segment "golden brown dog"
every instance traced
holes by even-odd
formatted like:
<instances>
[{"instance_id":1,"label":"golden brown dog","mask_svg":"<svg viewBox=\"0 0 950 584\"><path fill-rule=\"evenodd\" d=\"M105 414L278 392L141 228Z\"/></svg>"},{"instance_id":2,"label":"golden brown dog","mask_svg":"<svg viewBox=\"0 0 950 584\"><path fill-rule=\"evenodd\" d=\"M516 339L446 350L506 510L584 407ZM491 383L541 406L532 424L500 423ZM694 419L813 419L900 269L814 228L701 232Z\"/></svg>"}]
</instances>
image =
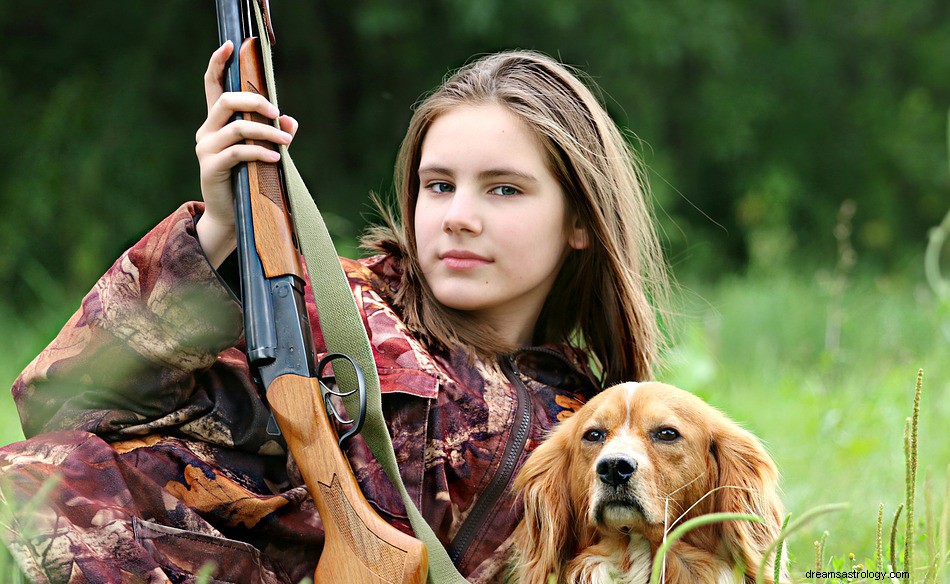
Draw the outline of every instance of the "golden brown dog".
<instances>
[{"instance_id":1,"label":"golden brown dog","mask_svg":"<svg viewBox=\"0 0 950 584\"><path fill-rule=\"evenodd\" d=\"M654 556L666 533L691 518L714 512L746 513L760 516L764 522L731 521L695 528L674 544L665 559L664 581L669 584L753 582L760 563L766 563L767 582L773 582L772 559L762 555L779 533L784 510L777 493L778 471L758 439L692 394L668 385L653 382L620 384L603 391L562 424L533 452L513 484L524 497L525 517L516 532L512 579L522 584L546 584L551 573L559 584L647 584Z\"/></svg>"}]
</instances>

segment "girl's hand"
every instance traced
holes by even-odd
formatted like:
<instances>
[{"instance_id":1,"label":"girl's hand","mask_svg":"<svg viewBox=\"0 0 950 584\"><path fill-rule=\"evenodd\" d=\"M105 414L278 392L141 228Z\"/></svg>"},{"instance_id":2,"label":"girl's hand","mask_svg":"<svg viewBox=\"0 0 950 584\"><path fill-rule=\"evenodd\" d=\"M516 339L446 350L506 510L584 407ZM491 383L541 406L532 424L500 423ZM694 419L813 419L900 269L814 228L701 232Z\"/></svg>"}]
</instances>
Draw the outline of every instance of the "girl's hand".
<instances>
[{"instance_id":1,"label":"girl's hand","mask_svg":"<svg viewBox=\"0 0 950 584\"><path fill-rule=\"evenodd\" d=\"M239 163L256 161L273 163L280 159L279 153L262 146L245 144L244 140L261 140L279 144L290 144L298 126L297 122L289 116L279 116L278 109L260 95L245 92L227 93L222 90L225 66L235 47L229 40L212 54L204 79L208 111L208 117L196 133L196 149L200 170L200 188L206 210L197 223L198 240L212 264L216 268L235 248L236 240L230 179L231 169ZM244 120L230 121L234 115L243 112L256 112L270 119L279 119L280 130L268 124Z\"/></svg>"}]
</instances>

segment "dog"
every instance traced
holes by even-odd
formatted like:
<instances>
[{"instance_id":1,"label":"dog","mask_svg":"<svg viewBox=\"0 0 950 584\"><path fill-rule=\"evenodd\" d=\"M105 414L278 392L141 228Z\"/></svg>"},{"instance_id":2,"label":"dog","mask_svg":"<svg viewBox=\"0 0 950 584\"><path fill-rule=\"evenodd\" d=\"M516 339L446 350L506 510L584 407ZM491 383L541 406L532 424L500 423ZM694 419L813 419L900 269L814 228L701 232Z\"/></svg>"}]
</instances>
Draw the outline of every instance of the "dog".
<instances>
[{"instance_id":1,"label":"dog","mask_svg":"<svg viewBox=\"0 0 950 584\"><path fill-rule=\"evenodd\" d=\"M558 584L648 584L657 548L675 527L692 518L715 512L742 513L760 516L762 523L738 520L710 524L693 529L672 545L664 560L663 583L678 584L754 582L757 568L763 563L767 582L774 584L773 558L763 556L780 533L784 512L778 493L778 470L759 440L713 407L688 392L664 383L623 383L604 390L558 426L529 457L512 486L523 497L525 513L515 532L510 581L522 584L547 584L552 574ZM782 559L782 581L787 579L786 561Z\"/></svg>"}]
</instances>

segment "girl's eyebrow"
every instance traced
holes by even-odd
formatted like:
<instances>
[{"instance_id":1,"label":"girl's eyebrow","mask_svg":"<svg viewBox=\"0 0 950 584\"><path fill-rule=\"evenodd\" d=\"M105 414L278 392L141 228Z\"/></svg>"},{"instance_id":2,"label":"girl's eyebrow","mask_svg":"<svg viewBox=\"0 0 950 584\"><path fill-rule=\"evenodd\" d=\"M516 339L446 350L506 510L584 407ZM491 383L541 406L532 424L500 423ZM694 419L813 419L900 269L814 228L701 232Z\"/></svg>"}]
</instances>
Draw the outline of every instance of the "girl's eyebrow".
<instances>
[{"instance_id":1,"label":"girl's eyebrow","mask_svg":"<svg viewBox=\"0 0 950 584\"><path fill-rule=\"evenodd\" d=\"M533 175L513 169L505 168L498 169L491 169L479 173L479 178L483 179L487 179L503 177L516 177L528 182L537 182L537 179Z\"/></svg>"},{"instance_id":2,"label":"girl's eyebrow","mask_svg":"<svg viewBox=\"0 0 950 584\"><path fill-rule=\"evenodd\" d=\"M537 182L537 179L532 175L518 170L507 168L499 168L495 169L490 169L483 171L478 174L478 178L483 180L504 177L516 177L528 182ZM450 169L443 166L431 166L420 167L418 171L418 175L430 174L454 177L454 172Z\"/></svg>"}]
</instances>

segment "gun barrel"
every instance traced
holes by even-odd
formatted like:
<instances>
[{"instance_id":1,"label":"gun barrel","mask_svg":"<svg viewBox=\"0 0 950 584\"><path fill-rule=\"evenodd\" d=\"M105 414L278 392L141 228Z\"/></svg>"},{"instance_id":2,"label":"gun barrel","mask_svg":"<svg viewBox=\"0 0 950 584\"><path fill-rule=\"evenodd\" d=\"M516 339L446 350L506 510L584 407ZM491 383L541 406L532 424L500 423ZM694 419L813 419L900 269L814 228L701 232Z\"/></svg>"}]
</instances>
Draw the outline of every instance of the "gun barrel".
<instances>
[{"instance_id":1,"label":"gun barrel","mask_svg":"<svg viewBox=\"0 0 950 584\"><path fill-rule=\"evenodd\" d=\"M256 369L273 361L277 355L277 335L273 326L274 314L270 289L265 279L262 265L254 239L250 183L247 165L242 163L235 167L232 176L232 193L234 199L238 257L241 277L241 290L244 307L245 337L249 362ZM238 50L250 28L240 8L241 2L234 0L216 0L219 40L222 44L230 39L235 48L225 73L225 90L231 92L241 92L241 77Z\"/></svg>"}]
</instances>

